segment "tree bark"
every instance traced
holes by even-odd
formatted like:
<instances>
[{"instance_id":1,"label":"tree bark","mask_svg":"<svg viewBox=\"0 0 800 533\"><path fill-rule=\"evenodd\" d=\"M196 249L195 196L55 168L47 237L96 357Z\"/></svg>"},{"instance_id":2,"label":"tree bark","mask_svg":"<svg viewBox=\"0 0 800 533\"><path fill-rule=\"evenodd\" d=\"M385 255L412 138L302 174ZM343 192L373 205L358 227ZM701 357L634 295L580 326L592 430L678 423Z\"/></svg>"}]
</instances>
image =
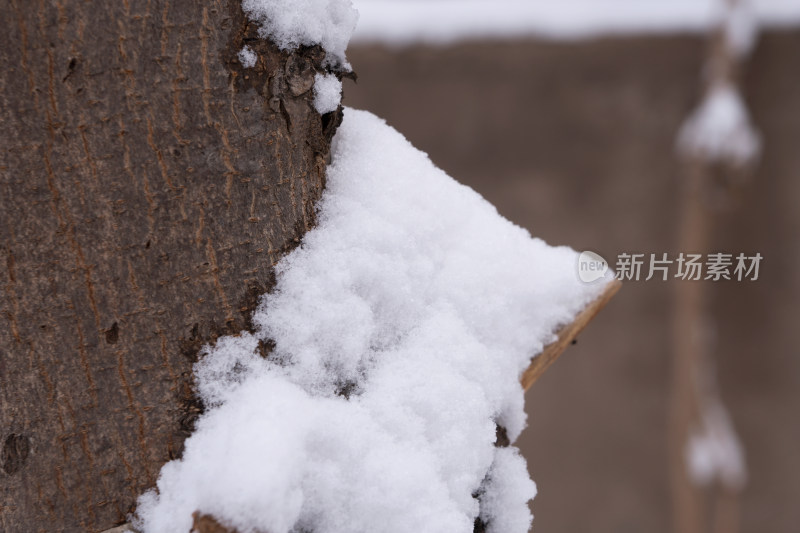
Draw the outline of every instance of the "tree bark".
<instances>
[{"instance_id":1,"label":"tree bark","mask_svg":"<svg viewBox=\"0 0 800 533\"><path fill-rule=\"evenodd\" d=\"M101 531L125 521L140 493L154 485L162 464L181 455L182 443L201 407L193 395L191 369L200 348L220 335L250 328L249 317L259 298L273 283L272 267L314 223L314 203L321 194L330 141L342 112L320 116L312 106L314 72L321 71L324 54L317 46L290 54L257 37L257 29L242 13L239 0L126 0L114 2L0 0L0 140L0 302L2 309L0 332L0 530L8 532ZM245 70L235 58L245 43L259 55L256 67Z\"/></svg>"}]
</instances>

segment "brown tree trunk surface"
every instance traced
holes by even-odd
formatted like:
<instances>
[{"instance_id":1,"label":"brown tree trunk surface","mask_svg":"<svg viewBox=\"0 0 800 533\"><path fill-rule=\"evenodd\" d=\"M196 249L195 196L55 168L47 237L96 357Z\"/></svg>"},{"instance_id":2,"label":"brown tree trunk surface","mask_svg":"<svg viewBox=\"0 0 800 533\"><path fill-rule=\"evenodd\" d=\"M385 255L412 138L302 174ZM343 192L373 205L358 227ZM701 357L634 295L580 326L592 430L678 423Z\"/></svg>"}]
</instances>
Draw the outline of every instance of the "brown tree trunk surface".
<instances>
[{"instance_id":1,"label":"brown tree trunk surface","mask_svg":"<svg viewBox=\"0 0 800 533\"><path fill-rule=\"evenodd\" d=\"M155 484L161 464L178 456L199 407L192 393L191 366L201 347L218 336L250 327L248 319L258 299L272 284L272 267L314 223L314 204L322 190L330 139L342 113L321 116L313 110L311 84L325 54L317 47L289 54L260 39L242 12L239 0L126 0L114 2L0 0L0 256L0 450L0 529L4 532L100 531L124 522L138 495ZM246 42L260 55L256 68L243 69L235 57Z\"/></svg>"}]
</instances>

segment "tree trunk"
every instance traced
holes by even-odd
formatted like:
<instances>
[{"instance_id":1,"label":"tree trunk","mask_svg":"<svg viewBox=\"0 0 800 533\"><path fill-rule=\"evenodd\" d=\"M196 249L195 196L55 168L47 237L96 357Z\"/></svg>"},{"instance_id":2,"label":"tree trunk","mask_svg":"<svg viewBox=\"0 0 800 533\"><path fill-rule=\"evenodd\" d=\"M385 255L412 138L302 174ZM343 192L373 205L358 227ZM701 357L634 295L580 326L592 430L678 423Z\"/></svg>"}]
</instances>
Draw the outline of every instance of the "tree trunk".
<instances>
[{"instance_id":1,"label":"tree trunk","mask_svg":"<svg viewBox=\"0 0 800 533\"><path fill-rule=\"evenodd\" d=\"M126 0L114 2L0 0L0 98L0 252L1 318L0 335L0 530L7 532L100 531L125 521L139 494L155 484L162 463L181 455L182 444L200 408L192 392L191 366L201 347L218 336L249 328L249 317L258 299L273 283L272 267L314 223L314 204L322 191L331 135L340 121L341 112L320 116L312 107L314 71L320 71L324 53L316 47L289 54L264 41L242 13L239 0ZM260 56L255 68L243 69L236 57L245 42Z\"/></svg>"}]
</instances>

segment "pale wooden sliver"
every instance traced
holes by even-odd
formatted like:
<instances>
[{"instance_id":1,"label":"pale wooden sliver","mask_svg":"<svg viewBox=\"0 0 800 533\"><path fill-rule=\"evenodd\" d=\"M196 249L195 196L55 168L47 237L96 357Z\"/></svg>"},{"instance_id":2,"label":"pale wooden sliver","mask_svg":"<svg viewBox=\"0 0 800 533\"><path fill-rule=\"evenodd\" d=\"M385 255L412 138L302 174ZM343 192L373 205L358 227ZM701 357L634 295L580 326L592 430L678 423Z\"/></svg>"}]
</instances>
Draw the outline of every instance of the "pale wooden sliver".
<instances>
[{"instance_id":1,"label":"pale wooden sliver","mask_svg":"<svg viewBox=\"0 0 800 533\"><path fill-rule=\"evenodd\" d=\"M615 279L607 284L603 292L582 311L576 317L572 322L562 327L558 333L558 339L545 347L541 353L533 358L531 364L523 374L521 380L523 388L527 391L533 384L545 371L563 352L566 348L601 309L605 306L621 287L621 282Z\"/></svg>"}]
</instances>

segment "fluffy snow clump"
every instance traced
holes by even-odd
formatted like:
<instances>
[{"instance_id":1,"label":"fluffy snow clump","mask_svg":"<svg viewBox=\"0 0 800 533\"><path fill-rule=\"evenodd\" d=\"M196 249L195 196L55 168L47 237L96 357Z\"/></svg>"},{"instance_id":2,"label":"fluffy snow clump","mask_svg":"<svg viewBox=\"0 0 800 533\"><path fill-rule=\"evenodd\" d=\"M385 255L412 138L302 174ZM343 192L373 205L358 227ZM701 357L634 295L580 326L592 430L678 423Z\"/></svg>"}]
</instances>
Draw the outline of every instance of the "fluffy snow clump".
<instances>
[{"instance_id":1,"label":"fluffy snow clump","mask_svg":"<svg viewBox=\"0 0 800 533\"><path fill-rule=\"evenodd\" d=\"M245 46L239 51L238 56L239 61L244 68L251 68L256 65L257 60L257 56L255 52L249 46Z\"/></svg>"},{"instance_id":2,"label":"fluffy snow clump","mask_svg":"<svg viewBox=\"0 0 800 533\"><path fill-rule=\"evenodd\" d=\"M681 127L677 142L679 151L685 155L695 157L714 162L728 162L737 165L747 164L758 158L761 148L761 137L752 125L745 105L736 89L727 82L713 86L701 104Z\"/></svg>"},{"instance_id":3,"label":"fluffy snow clump","mask_svg":"<svg viewBox=\"0 0 800 533\"><path fill-rule=\"evenodd\" d=\"M565 247L551 247L505 219L477 193L453 180L382 120L366 112L346 109L343 123L336 134L317 228L307 233L301 245L277 264L277 287L263 299L253 318L257 332L222 338L206 350L195 368L198 389L208 409L186 443L183 458L163 466L157 488L139 499L138 526L146 533L187 533L195 511L212 515L238 532L391 533L472 533L477 517L494 533L525 533L532 520L526 504L537 492L515 447L496 447L496 423L506 428L512 443L526 424L519 376L542 347L553 340L558 326L568 322L604 289L604 283L584 284L576 277L577 252ZM267 357L260 356L259 344L273 347Z\"/></svg>"},{"instance_id":4,"label":"fluffy snow clump","mask_svg":"<svg viewBox=\"0 0 800 533\"><path fill-rule=\"evenodd\" d=\"M716 480L725 487L739 492L746 485L747 471L743 447L737 436L727 411L718 399L708 399L701 413L701 425L692 431L687 442L685 453L689 473L692 480L698 486L707 486Z\"/></svg>"},{"instance_id":5,"label":"fluffy snow clump","mask_svg":"<svg viewBox=\"0 0 800 533\"><path fill-rule=\"evenodd\" d=\"M314 107L321 115L336 110L341 102L342 87L342 83L334 74L327 74L323 75L319 73L315 75L314 92Z\"/></svg>"},{"instance_id":6,"label":"fluffy snow clump","mask_svg":"<svg viewBox=\"0 0 800 533\"><path fill-rule=\"evenodd\" d=\"M328 54L328 59L347 67L345 51L358 19L358 13L354 8L350 0L242 0L242 8L250 19L260 24L260 35L264 38L270 38L280 49L295 49L302 45L312 46L319 43Z\"/></svg>"}]
</instances>

